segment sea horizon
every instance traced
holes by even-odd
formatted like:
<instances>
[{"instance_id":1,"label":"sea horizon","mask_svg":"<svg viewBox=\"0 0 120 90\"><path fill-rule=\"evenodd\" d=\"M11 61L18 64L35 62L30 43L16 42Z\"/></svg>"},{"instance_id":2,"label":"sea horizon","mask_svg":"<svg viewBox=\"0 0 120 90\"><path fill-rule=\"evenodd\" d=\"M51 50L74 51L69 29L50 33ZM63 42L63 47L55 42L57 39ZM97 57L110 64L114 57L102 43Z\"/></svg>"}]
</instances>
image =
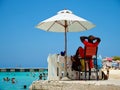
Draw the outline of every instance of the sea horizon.
<instances>
[{"instance_id":1,"label":"sea horizon","mask_svg":"<svg viewBox=\"0 0 120 90\"><path fill-rule=\"evenodd\" d=\"M38 69L36 68L43 69L48 69L48 67L0 67L0 69L16 69L14 68L19 69Z\"/></svg>"}]
</instances>

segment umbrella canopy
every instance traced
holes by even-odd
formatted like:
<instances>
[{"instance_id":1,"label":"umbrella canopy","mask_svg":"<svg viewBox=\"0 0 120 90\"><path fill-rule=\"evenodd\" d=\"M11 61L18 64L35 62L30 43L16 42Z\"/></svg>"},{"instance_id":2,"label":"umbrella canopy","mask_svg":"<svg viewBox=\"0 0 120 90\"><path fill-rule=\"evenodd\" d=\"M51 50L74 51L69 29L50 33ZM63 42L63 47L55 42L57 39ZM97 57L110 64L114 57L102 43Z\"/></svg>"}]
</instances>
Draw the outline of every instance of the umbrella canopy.
<instances>
[{"instance_id":1,"label":"umbrella canopy","mask_svg":"<svg viewBox=\"0 0 120 90\"><path fill-rule=\"evenodd\" d=\"M39 23L36 27L43 30L53 32L64 32L65 34L65 52L66 52L65 56L67 56L67 32L76 32L85 31L90 29L94 27L95 27L95 25L88 21L84 19L73 14L72 11L68 10L62 10L58 12L57 15L54 16L43 21Z\"/></svg>"},{"instance_id":2,"label":"umbrella canopy","mask_svg":"<svg viewBox=\"0 0 120 90\"><path fill-rule=\"evenodd\" d=\"M91 29L91 28L95 27L95 25L88 21L82 18L75 15L69 10L64 10L60 11L56 14L58 15L56 15L41 22L37 25L37 28L39 28L43 30L54 32L65 32L65 27L67 28L66 32L78 32Z\"/></svg>"}]
</instances>

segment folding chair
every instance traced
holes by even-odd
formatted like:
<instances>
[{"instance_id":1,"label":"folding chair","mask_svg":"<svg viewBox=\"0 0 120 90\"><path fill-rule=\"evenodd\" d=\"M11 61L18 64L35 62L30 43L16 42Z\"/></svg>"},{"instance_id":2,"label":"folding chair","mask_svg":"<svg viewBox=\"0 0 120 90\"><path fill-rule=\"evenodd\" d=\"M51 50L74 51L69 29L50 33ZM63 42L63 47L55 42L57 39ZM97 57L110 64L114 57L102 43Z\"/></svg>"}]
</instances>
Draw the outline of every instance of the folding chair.
<instances>
[{"instance_id":1,"label":"folding chair","mask_svg":"<svg viewBox=\"0 0 120 90\"><path fill-rule=\"evenodd\" d=\"M94 46L88 46L86 47L85 45L85 47L84 51L85 49L84 54L84 58L85 62L84 60L85 68L85 81L86 79L87 72L89 72L89 79L90 81L91 71L90 64L90 60L92 60L92 57L95 56L94 61L95 59L95 62L96 66L95 64L96 72L96 76L97 78L96 79L98 80L98 71L97 58L97 53L98 47ZM88 65L89 71L87 70L86 65L88 61Z\"/></svg>"}]
</instances>

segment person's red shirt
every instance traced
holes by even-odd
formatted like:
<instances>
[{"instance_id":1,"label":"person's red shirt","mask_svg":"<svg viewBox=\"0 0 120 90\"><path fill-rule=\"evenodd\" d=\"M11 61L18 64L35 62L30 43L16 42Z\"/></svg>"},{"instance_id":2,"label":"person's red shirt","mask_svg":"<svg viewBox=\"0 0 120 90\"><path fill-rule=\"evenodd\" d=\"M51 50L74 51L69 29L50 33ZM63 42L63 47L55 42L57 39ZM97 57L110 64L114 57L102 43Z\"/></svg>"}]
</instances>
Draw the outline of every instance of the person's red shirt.
<instances>
[{"instance_id":1,"label":"person's red shirt","mask_svg":"<svg viewBox=\"0 0 120 90\"><path fill-rule=\"evenodd\" d=\"M99 43L100 42L96 41L93 43L89 43L88 41L84 40L83 43L87 48L87 46L91 46L95 47L96 46L97 47Z\"/></svg>"}]
</instances>

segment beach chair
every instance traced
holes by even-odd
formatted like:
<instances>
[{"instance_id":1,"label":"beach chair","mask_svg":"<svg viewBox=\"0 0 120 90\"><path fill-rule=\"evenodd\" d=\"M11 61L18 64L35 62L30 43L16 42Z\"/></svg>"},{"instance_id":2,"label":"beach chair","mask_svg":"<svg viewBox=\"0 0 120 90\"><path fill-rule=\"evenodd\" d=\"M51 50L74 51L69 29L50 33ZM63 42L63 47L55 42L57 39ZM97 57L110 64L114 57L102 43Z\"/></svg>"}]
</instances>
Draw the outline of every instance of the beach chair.
<instances>
[{"instance_id":1,"label":"beach chair","mask_svg":"<svg viewBox=\"0 0 120 90\"><path fill-rule=\"evenodd\" d=\"M85 62L84 60L85 67L84 74L85 72L84 76L85 74L85 79L86 81L86 76L88 72L89 74L89 79L90 81L91 71L90 64L90 60L94 58L91 57L95 56L94 57L95 62L94 60L95 64L94 65L96 66L94 66L96 70L95 73L96 71L96 76L97 78L96 79L98 80L98 72L97 59L97 53L98 47L94 46L88 46L86 47L85 47L84 51L85 49L84 54L84 58ZM86 68L87 64L88 62L88 69L90 70L87 70L87 66Z\"/></svg>"}]
</instances>

